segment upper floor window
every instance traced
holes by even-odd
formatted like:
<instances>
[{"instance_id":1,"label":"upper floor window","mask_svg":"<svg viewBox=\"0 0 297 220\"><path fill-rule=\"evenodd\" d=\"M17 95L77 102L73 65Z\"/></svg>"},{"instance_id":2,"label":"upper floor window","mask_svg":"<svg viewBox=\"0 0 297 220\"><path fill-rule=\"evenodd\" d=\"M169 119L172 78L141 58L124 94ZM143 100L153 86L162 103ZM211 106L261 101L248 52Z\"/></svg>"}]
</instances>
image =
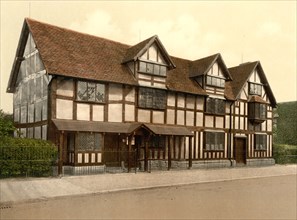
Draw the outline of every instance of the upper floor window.
<instances>
[{"instance_id":1,"label":"upper floor window","mask_svg":"<svg viewBox=\"0 0 297 220\"><path fill-rule=\"evenodd\" d=\"M100 83L88 82L82 81L78 81L77 84L77 100L80 101L85 101L98 102L103 103L105 100L105 85Z\"/></svg>"},{"instance_id":2,"label":"upper floor window","mask_svg":"<svg viewBox=\"0 0 297 220\"><path fill-rule=\"evenodd\" d=\"M147 62L139 61L139 72L152 74L155 75L162 76L166 76L166 72L167 70L166 66L158 64L152 63Z\"/></svg>"},{"instance_id":3,"label":"upper floor window","mask_svg":"<svg viewBox=\"0 0 297 220\"><path fill-rule=\"evenodd\" d=\"M224 150L225 142L225 134L222 132L205 132L205 146L204 144L205 150L215 150L220 151Z\"/></svg>"},{"instance_id":4,"label":"upper floor window","mask_svg":"<svg viewBox=\"0 0 297 220\"><path fill-rule=\"evenodd\" d=\"M165 109L166 107L167 96L166 95L166 91L158 89L146 88L142 88L144 87L140 88L139 89L138 102L138 106L142 108L161 109Z\"/></svg>"},{"instance_id":5,"label":"upper floor window","mask_svg":"<svg viewBox=\"0 0 297 220\"><path fill-rule=\"evenodd\" d=\"M266 104L262 103L254 102L250 102L248 105L248 109L249 119L253 121L253 122L260 123L265 121L266 119Z\"/></svg>"},{"instance_id":6,"label":"upper floor window","mask_svg":"<svg viewBox=\"0 0 297 220\"><path fill-rule=\"evenodd\" d=\"M206 78L206 84L210 86L212 86L224 88L225 86L225 79L217 77L211 76L208 75Z\"/></svg>"},{"instance_id":7,"label":"upper floor window","mask_svg":"<svg viewBox=\"0 0 297 220\"><path fill-rule=\"evenodd\" d=\"M255 134L255 141L254 146L255 150L266 150L267 148L267 135L257 134Z\"/></svg>"},{"instance_id":8,"label":"upper floor window","mask_svg":"<svg viewBox=\"0 0 297 220\"><path fill-rule=\"evenodd\" d=\"M225 100L221 99L211 98L207 98L206 101L206 113L217 114L225 114Z\"/></svg>"},{"instance_id":9,"label":"upper floor window","mask_svg":"<svg viewBox=\"0 0 297 220\"><path fill-rule=\"evenodd\" d=\"M262 86L261 84L253 83L250 82L249 85L249 94L252 95L257 95L261 96L262 94Z\"/></svg>"}]
</instances>

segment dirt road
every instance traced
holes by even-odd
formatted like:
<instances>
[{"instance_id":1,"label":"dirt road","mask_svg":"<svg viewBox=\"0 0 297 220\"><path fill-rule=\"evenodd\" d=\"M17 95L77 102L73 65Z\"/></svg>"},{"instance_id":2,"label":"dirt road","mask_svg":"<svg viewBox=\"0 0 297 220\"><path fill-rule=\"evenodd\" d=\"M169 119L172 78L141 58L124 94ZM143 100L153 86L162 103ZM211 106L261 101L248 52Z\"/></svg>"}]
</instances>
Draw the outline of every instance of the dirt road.
<instances>
[{"instance_id":1,"label":"dirt road","mask_svg":"<svg viewBox=\"0 0 297 220\"><path fill-rule=\"evenodd\" d=\"M156 189L119 192L102 194L80 197L74 197L62 199L56 199L34 203L20 204L1 209L0 219L110 219L141 219L145 218L150 219L297 219L297 175L289 175L287 176L272 177L209 183L203 183L199 184L175 187L168 187Z\"/></svg>"}]
</instances>

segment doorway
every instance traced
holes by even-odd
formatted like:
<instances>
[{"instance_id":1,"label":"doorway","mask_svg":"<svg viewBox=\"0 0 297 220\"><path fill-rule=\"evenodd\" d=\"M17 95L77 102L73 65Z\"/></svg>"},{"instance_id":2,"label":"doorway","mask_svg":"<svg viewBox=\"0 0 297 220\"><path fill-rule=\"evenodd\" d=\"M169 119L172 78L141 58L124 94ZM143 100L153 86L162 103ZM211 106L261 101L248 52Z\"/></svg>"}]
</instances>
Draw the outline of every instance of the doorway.
<instances>
[{"instance_id":1,"label":"doorway","mask_svg":"<svg viewBox=\"0 0 297 220\"><path fill-rule=\"evenodd\" d=\"M246 138L235 138L234 143L235 144L234 151L234 155L236 162L236 164L241 165L245 165L246 163Z\"/></svg>"}]
</instances>

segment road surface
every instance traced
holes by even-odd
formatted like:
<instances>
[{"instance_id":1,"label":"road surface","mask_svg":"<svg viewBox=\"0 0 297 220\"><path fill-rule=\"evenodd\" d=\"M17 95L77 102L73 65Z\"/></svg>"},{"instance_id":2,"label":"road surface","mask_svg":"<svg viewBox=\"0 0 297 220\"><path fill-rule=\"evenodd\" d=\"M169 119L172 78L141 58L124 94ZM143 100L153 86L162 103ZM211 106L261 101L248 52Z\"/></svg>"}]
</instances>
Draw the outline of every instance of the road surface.
<instances>
[{"instance_id":1,"label":"road surface","mask_svg":"<svg viewBox=\"0 0 297 220\"><path fill-rule=\"evenodd\" d=\"M218 219L297 219L297 175L288 175L286 176L271 177L208 183L204 183L174 187L166 187L162 188L108 193L87 196L62 198L23 204L16 204L9 207L1 207L1 219L110 219Z\"/></svg>"}]
</instances>

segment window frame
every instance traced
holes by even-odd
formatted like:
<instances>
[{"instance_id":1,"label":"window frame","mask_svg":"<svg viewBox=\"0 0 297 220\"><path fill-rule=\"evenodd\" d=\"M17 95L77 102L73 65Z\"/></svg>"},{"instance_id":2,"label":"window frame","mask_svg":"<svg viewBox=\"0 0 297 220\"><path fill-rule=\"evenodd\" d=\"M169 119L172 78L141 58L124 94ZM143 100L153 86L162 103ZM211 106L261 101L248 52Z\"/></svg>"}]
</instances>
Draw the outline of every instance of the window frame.
<instances>
[{"instance_id":1,"label":"window frame","mask_svg":"<svg viewBox=\"0 0 297 220\"><path fill-rule=\"evenodd\" d=\"M100 103L104 104L106 101L106 85L104 83L96 82L81 80L77 80L76 83L76 94L75 92L76 101L79 102L96 103ZM85 92L87 92L88 94L89 84L93 84L95 85L94 100L89 100L89 98L86 100L81 99L83 98L79 98L79 85L80 81L82 83L86 83L86 88ZM99 95L102 97L102 101L96 98L96 94L100 91L96 91L98 90L98 86L103 86L103 91L104 93ZM85 94L84 92L83 94Z\"/></svg>"},{"instance_id":2,"label":"window frame","mask_svg":"<svg viewBox=\"0 0 297 220\"><path fill-rule=\"evenodd\" d=\"M204 143L203 147L205 151L219 151L221 152L225 150L225 132L211 132L208 131L204 132ZM210 141L212 142L207 142ZM213 144L213 148L212 146Z\"/></svg>"},{"instance_id":3,"label":"window frame","mask_svg":"<svg viewBox=\"0 0 297 220\"><path fill-rule=\"evenodd\" d=\"M221 88L225 88L225 81L227 81L223 78L216 76L206 75L206 85L209 86ZM220 85L217 84L217 80L220 80ZM216 81L216 83L212 83L215 81ZM210 79L210 84L209 82Z\"/></svg>"},{"instance_id":4,"label":"window frame","mask_svg":"<svg viewBox=\"0 0 297 220\"><path fill-rule=\"evenodd\" d=\"M249 82L249 88L248 86L249 92L248 90L249 94L250 95L254 95L261 96L262 94L263 85L261 83ZM255 90L256 89L252 90L253 85L254 86L257 86L257 89ZM258 90L259 88L259 92Z\"/></svg>"},{"instance_id":5,"label":"window frame","mask_svg":"<svg viewBox=\"0 0 297 220\"><path fill-rule=\"evenodd\" d=\"M210 97L207 97L205 100L205 112L206 114L219 115L225 115L226 113L226 100L222 99L214 98ZM221 101L223 104L222 108L225 109L222 111L218 110L220 109L219 106ZM213 110L210 109L213 104ZM210 102L209 100L214 100Z\"/></svg>"},{"instance_id":6,"label":"window frame","mask_svg":"<svg viewBox=\"0 0 297 220\"><path fill-rule=\"evenodd\" d=\"M267 120L267 104L262 103L258 102L251 102L249 103L248 104L248 116L249 120L251 120L256 123L261 123Z\"/></svg>"},{"instance_id":7,"label":"window frame","mask_svg":"<svg viewBox=\"0 0 297 220\"><path fill-rule=\"evenodd\" d=\"M255 134L254 139L254 150L259 151L266 151L267 149L267 135L265 134ZM262 143L263 147L258 147L261 146Z\"/></svg>"},{"instance_id":8,"label":"window frame","mask_svg":"<svg viewBox=\"0 0 297 220\"><path fill-rule=\"evenodd\" d=\"M167 103L167 91L159 89L152 88L146 87L139 87L138 90L137 104L138 108L149 109L162 110L162 111L166 109ZM164 96L162 97L163 101L162 105L157 105L157 101L159 101L161 97L161 93L163 93ZM142 101L141 98L146 99L151 99L151 104L148 103L148 100ZM140 94L143 92L140 90L147 91L143 93L144 94ZM150 91L150 94L146 94L144 93L149 93ZM142 95L143 97L140 96Z\"/></svg>"},{"instance_id":9,"label":"window frame","mask_svg":"<svg viewBox=\"0 0 297 220\"><path fill-rule=\"evenodd\" d=\"M167 73L167 66L163 64L159 63L146 61L142 60L139 60L138 63L138 71L139 73L143 73L153 75L155 76L166 77ZM155 73L155 69L158 69L154 66L158 66L159 74ZM145 70L141 68L140 69L141 65L142 62L145 66ZM148 65L151 65L152 67L148 69Z\"/></svg>"}]
</instances>

